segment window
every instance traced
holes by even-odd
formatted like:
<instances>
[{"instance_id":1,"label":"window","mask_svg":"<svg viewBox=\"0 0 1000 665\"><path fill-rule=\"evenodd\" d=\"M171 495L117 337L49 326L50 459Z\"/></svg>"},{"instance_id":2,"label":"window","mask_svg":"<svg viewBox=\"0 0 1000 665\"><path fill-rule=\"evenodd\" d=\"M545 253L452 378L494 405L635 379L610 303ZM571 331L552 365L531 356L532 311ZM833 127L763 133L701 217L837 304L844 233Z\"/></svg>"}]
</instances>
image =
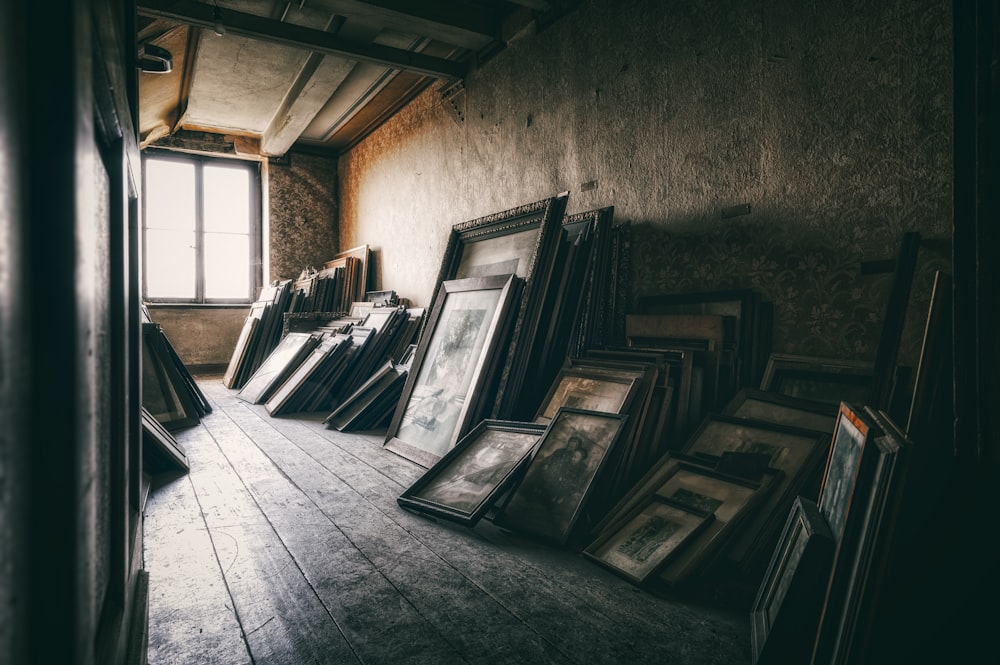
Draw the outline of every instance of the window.
<instances>
[{"instance_id":1,"label":"window","mask_svg":"<svg viewBox=\"0 0 1000 665\"><path fill-rule=\"evenodd\" d=\"M194 303L244 303L252 301L260 281L260 200L259 171L256 163L236 160L192 156L149 154L144 157L143 293L146 301Z\"/></svg>"}]
</instances>

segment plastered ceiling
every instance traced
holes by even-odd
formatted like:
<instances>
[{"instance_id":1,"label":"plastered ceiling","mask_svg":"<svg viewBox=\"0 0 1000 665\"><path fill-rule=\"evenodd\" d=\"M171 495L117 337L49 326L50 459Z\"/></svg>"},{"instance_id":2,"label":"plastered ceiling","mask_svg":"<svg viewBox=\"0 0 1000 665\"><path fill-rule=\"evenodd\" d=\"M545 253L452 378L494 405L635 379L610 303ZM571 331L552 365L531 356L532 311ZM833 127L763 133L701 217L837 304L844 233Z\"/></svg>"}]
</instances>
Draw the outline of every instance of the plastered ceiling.
<instances>
[{"instance_id":1,"label":"plastered ceiling","mask_svg":"<svg viewBox=\"0 0 1000 665\"><path fill-rule=\"evenodd\" d=\"M458 88L469 69L503 48L509 39L537 22L554 18L575 3L544 0L436 0L429 2L394 0L295 0L221 0L217 2L138 0L137 41L140 59L165 48L171 65L169 73L139 72L139 127L142 146L159 145L181 132L196 132L223 135L241 152L279 157L294 146L309 146L337 153L353 146L426 88L437 84L445 95Z\"/></svg>"}]
</instances>

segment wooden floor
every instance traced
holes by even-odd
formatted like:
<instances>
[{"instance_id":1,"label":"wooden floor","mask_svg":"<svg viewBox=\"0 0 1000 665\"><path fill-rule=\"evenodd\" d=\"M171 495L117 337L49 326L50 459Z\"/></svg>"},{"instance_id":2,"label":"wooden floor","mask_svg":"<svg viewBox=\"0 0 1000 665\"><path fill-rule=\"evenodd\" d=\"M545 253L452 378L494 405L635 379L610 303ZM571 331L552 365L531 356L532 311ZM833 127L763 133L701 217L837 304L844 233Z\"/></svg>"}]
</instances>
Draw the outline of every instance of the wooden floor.
<instances>
[{"instance_id":1,"label":"wooden floor","mask_svg":"<svg viewBox=\"0 0 1000 665\"><path fill-rule=\"evenodd\" d=\"M374 663L652 663L737 665L751 662L748 614L645 593L575 554L535 543L482 521L474 530L451 526L400 509L395 498L423 472L421 468L383 449L379 435L348 435L324 428L321 413L307 419L270 417L263 407L244 404L215 377L199 377L199 383L214 407L200 425L175 433L189 458L191 472L175 479L161 479L148 498L145 520L145 566L149 576L149 665Z\"/></svg>"}]
</instances>

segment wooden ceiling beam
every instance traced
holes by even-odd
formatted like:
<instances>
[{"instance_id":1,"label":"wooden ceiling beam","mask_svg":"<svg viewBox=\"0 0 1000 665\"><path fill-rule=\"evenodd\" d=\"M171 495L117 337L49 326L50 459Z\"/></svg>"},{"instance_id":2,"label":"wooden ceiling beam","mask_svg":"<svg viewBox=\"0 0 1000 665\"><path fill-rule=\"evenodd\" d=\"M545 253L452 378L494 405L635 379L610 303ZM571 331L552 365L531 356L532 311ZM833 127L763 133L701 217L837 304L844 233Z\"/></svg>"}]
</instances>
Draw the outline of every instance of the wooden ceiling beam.
<instances>
[{"instance_id":1,"label":"wooden ceiling beam","mask_svg":"<svg viewBox=\"0 0 1000 665\"><path fill-rule=\"evenodd\" d=\"M500 17L496 11L459 0L429 0L418 2L411 0L308 0L311 6L324 8L351 19L374 22L386 28L407 34L415 34L471 50L478 50L492 43L499 33Z\"/></svg>"},{"instance_id":2,"label":"wooden ceiling beam","mask_svg":"<svg viewBox=\"0 0 1000 665\"><path fill-rule=\"evenodd\" d=\"M226 33L353 60L370 62L405 71L411 71L442 79L462 79L466 73L466 64L374 43L357 43L319 30L303 27L229 9L223 9L221 15ZM137 11L140 16L167 19L203 28L212 29L215 23L213 6L189 0L183 0L166 5L162 3L151 4L143 0L138 5Z\"/></svg>"}]
</instances>

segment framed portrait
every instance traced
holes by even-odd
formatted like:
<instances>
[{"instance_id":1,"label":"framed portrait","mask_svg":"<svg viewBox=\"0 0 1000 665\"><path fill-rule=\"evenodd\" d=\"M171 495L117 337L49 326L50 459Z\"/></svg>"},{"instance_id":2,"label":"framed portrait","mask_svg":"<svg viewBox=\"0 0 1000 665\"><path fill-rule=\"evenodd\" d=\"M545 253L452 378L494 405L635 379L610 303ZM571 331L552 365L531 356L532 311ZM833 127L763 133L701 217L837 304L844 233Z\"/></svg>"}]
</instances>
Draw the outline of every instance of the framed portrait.
<instances>
[{"instance_id":1,"label":"framed portrait","mask_svg":"<svg viewBox=\"0 0 1000 665\"><path fill-rule=\"evenodd\" d=\"M745 388L739 391L727 404L721 413L732 416L764 421L823 432L832 434L836 422L837 406L829 403L797 398L757 389Z\"/></svg>"},{"instance_id":2,"label":"framed portrait","mask_svg":"<svg viewBox=\"0 0 1000 665\"><path fill-rule=\"evenodd\" d=\"M714 518L712 512L690 511L655 494L624 520L623 524L594 542L583 551L584 556L608 568L637 585L643 584L657 571L681 550L696 534L707 526Z\"/></svg>"},{"instance_id":3,"label":"framed portrait","mask_svg":"<svg viewBox=\"0 0 1000 665\"><path fill-rule=\"evenodd\" d=\"M682 452L690 456L706 456L712 459L720 459L729 452L763 456L767 467L781 472L772 489L751 518L744 523L734 541L727 546L727 556L737 562L749 561L762 549L772 544L792 502L814 472L818 471L829 449L830 435L811 430L790 427L768 422L731 417L719 414L707 417L686 443Z\"/></svg>"},{"instance_id":4,"label":"framed portrait","mask_svg":"<svg viewBox=\"0 0 1000 665\"><path fill-rule=\"evenodd\" d=\"M553 280L556 257L563 232L561 225L568 198L568 192L455 225L450 233L437 280L439 290L443 281L514 273L524 281L524 293L514 316L509 352L502 360L499 379L491 410L494 418L507 419L519 395L529 358L534 356L533 347L546 341L537 335L543 306Z\"/></svg>"},{"instance_id":5,"label":"framed portrait","mask_svg":"<svg viewBox=\"0 0 1000 665\"><path fill-rule=\"evenodd\" d=\"M474 417L480 412L480 404L496 363L494 357L502 341L509 310L514 305L521 281L514 274L444 281L434 304L425 333L421 338L397 408L387 432L384 447L428 469L446 454L470 428Z\"/></svg>"},{"instance_id":6,"label":"framed portrait","mask_svg":"<svg viewBox=\"0 0 1000 665\"><path fill-rule=\"evenodd\" d=\"M874 376L874 366L872 362L791 354L770 353L759 389L784 395L837 405L843 401L863 404L870 401Z\"/></svg>"},{"instance_id":7,"label":"framed portrait","mask_svg":"<svg viewBox=\"0 0 1000 665\"><path fill-rule=\"evenodd\" d=\"M487 419L482 421L465 436L440 460L398 497L397 501L402 507L473 527L512 481L521 465L528 460L531 452L546 429L545 425L530 423L520 423Z\"/></svg>"},{"instance_id":8,"label":"framed portrait","mask_svg":"<svg viewBox=\"0 0 1000 665\"><path fill-rule=\"evenodd\" d=\"M815 503L799 495L794 501L755 598L751 612L751 656L753 665L782 665L786 663L808 663L812 652L824 595L831 568L834 551L833 535Z\"/></svg>"},{"instance_id":9,"label":"framed portrait","mask_svg":"<svg viewBox=\"0 0 1000 665\"><path fill-rule=\"evenodd\" d=\"M835 538L839 542L842 537L846 519L852 500L861 469L861 463L865 448L874 436L881 433L862 410L846 402L840 405L830 451L827 459L818 502L821 512L827 521Z\"/></svg>"},{"instance_id":10,"label":"framed portrait","mask_svg":"<svg viewBox=\"0 0 1000 665\"><path fill-rule=\"evenodd\" d=\"M627 422L627 416L617 414L565 407L560 407L548 427L520 482L510 493L494 520L498 526L525 533L559 545L565 545L570 539L595 482L613 451Z\"/></svg>"}]
</instances>

